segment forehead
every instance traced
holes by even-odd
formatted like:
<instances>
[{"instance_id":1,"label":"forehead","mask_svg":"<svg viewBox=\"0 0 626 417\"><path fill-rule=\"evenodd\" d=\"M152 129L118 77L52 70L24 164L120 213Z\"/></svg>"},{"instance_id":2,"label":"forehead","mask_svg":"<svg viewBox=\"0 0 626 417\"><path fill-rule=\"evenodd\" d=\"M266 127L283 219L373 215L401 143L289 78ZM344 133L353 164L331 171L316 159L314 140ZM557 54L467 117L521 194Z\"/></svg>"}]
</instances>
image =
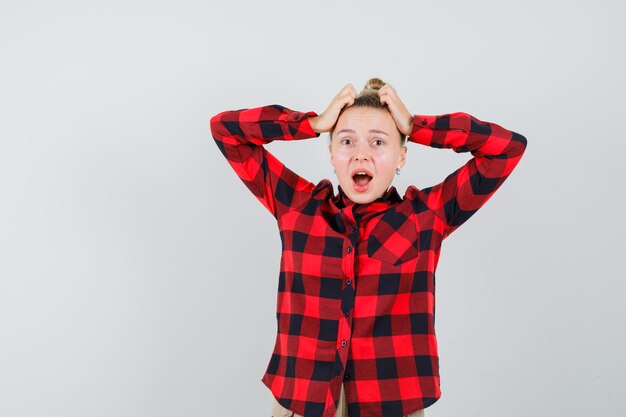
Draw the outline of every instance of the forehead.
<instances>
[{"instance_id":1,"label":"forehead","mask_svg":"<svg viewBox=\"0 0 626 417\"><path fill-rule=\"evenodd\" d=\"M355 131L358 133L364 133L372 129L381 130L391 135L396 126L391 115L387 110L363 107L355 107L346 109L339 118L336 125L336 131L338 132L343 129L350 129Z\"/></svg>"}]
</instances>

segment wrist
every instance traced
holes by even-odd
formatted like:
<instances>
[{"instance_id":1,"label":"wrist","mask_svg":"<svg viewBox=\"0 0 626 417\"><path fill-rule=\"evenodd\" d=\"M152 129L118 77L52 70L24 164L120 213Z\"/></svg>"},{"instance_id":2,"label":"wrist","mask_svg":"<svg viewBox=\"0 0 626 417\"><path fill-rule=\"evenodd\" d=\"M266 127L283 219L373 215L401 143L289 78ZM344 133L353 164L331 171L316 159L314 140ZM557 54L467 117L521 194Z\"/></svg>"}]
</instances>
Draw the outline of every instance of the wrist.
<instances>
[{"instance_id":1,"label":"wrist","mask_svg":"<svg viewBox=\"0 0 626 417\"><path fill-rule=\"evenodd\" d=\"M405 128L400 131L405 135L409 137L412 132L413 128L414 117L412 114L408 120L408 124L405 127Z\"/></svg>"},{"instance_id":2,"label":"wrist","mask_svg":"<svg viewBox=\"0 0 626 417\"><path fill-rule=\"evenodd\" d=\"M318 126L318 122L319 116L310 116L309 118L308 116L308 121L311 126L312 129L317 133L321 133L321 131Z\"/></svg>"},{"instance_id":3,"label":"wrist","mask_svg":"<svg viewBox=\"0 0 626 417\"><path fill-rule=\"evenodd\" d=\"M408 126L408 130L406 134L408 136L412 133L414 121L414 115L411 115Z\"/></svg>"}]
</instances>

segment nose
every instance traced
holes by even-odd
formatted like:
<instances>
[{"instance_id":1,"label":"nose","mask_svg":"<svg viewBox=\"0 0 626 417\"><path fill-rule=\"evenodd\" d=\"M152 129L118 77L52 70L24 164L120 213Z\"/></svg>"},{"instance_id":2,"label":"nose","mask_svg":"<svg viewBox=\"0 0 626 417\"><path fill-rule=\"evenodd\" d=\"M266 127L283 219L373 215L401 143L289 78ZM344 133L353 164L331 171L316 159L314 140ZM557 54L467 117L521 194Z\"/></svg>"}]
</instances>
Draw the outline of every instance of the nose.
<instances>
[{"instance_id":1,"label":"nose","mask_svg":"<svg viewBox=\"0 0 626 417\"><path fill-rule=\"evenodd\" d=\"M356 146L354 151L353 158L358 161L370 160L369 149L369 148L366 142L364 141L360 141L360 143Z\"/></svg>"}]
</instances>

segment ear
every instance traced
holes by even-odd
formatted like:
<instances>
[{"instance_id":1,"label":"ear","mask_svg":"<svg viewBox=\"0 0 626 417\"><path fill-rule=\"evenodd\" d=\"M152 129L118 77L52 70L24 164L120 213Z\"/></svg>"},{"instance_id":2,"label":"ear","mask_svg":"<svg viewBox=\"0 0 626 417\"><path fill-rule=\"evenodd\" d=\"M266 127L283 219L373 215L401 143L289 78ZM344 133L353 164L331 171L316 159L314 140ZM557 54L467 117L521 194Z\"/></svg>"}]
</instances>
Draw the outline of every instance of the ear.
<instances>
[{"instance_id":1,"label":"ear","mask_svg":"<svg viewBox=\"0 0 626 417\"><path fill-rule=\"evenodd\" d=\"M398 164L401 168L402 167L405 165L406 161L407 146L405 145L406 146L402 146L399 157Z\"/></svg>"}]
</instances>

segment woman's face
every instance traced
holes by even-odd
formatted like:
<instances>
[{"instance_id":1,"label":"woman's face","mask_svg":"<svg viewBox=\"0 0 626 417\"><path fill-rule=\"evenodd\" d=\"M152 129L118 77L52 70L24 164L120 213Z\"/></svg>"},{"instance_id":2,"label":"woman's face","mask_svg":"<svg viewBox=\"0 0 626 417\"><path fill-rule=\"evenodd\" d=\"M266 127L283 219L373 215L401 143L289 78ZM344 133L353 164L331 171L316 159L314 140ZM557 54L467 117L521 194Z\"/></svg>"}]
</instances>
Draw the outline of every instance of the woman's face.
<instances>
[{"instance_id":1,"label":"woman's face","mask_svg":"<svg viewBox=\"0 0 626 417\"><path fill-rule=\"evenodd\" d=\"M400 144L400 134L391 115L388 110L365 107L349 107L340 115L332 135L332 140L329 146L331 163L335 169L339 184L351 201L361 204L372 202L383 195L388 189L394 177L396 168L404 166L407 147ZM357 175L360 171L366 175Z\"/></svg>"}]
</instances>

